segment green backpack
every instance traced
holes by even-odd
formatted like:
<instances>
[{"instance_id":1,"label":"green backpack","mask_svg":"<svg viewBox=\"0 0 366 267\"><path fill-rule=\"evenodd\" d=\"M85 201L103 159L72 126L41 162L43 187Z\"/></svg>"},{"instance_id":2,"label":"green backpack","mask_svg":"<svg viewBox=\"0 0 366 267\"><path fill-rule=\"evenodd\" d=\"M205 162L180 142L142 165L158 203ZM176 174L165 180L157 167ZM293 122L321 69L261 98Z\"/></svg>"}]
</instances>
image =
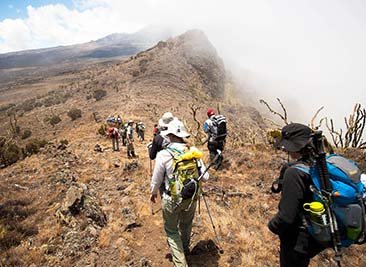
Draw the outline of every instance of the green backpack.
<instances>
[{"instance_id":1,"label":"green backpack","mask_svg":"<svg viewBox=\"0 0 366 267\"><path fill-rule=\"evenodd\" d=\"M186 199L193 199L197 196L199 188L199 183L198 179L200 175L199 170L200 169L199 162L203 155L202 151L201 151L194 147L189 148L184 151L179 150L174 148L168 147L167 150L173 157L173 175L168 178L170 195L175 202L179 203Z\"/></svg>"}]
</instances>

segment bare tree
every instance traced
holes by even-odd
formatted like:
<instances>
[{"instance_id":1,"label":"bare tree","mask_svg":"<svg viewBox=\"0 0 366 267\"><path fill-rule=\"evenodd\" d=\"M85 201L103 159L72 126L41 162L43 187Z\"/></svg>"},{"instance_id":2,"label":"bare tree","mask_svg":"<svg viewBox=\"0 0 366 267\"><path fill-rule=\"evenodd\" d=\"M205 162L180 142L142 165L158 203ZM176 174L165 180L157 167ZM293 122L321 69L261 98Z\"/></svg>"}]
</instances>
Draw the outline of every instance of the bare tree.
<instances>
[{"instance_id":1,"label":"bare tree","mask_svg":"<svg viewBox=\"0 0 366 267\"><path fill-rule=\"evenodd\" d=\"M332 138L334 145L338 148L350 148L348 147L364 149L366 148L366 141L363 140L363 136L365 128L366 122L366 112L365 108L361 109L361 104L356 103L354 107L353 112L349 115L348 120L345 116L344 120L346 128L344 133L341 128L338 131L334 129L334 124L332 119L329 120L330 124L328 123L328 119L326 119L326 126Z\"/></svg>"},{"instance_id":2,"label":"bare tree","mask_svg":"<svg viewBox=\"0 0 366 267\"><path fill-rule=\"evenodd\" d=\"M283 104L279 98L277 98L277 100L279 103L281 107L283 114L280 114L282 113L276 111L270 107L270 105L264 100L262 99L261 98L259 102L262 104L264 104L271 113L280 117L283 122L286 124L284 125L288 125L287 115L287 111Z\"/></svg>"},{"instance_id":3,"label":"bare tree","mask_svg":"<svg viewBox=\"0 0 366 267\"><path fill-rule=\"evenodd\" d=\"M320 119L319 123L317 124L319 125L315 125L314 122L316 118L323 109L325 107L323 106L319 108L315 113L312 118L310 123L310 127L314 130L315 130L319 129L322 123L325 119L325 118Z\"/></svg>"},{"instance_id":4,"label":"bare tree","mask_svg":"<svg viewBox=\"0 0 366 267\"><path fill-rule=\"evenodd\" d=\"M19 135L20 131L20 127L18 126L17 117L15 112L14 112L9 115L10 127L10 134L12 138L13 138Z\"/></svg>"},{"instance_id":5,"label":"bare tree","mask_svg":"<svg viewBox=\"0 0 366 267\"><path fill-rule=\"evenodd\" d=\"M198 120L197 115L198 110L202 108L201 107L193 103L189 104L188 105L188 106L190 110L190 114L191 114L196 125L195 129L190 128L189 125L185 119L184 121L185 125L189 128L189 131L194 138L195 139L195 143L202 143L202 138L203 134L201 130L201 127L202 123Z\"/></svg>"}]
</instances>

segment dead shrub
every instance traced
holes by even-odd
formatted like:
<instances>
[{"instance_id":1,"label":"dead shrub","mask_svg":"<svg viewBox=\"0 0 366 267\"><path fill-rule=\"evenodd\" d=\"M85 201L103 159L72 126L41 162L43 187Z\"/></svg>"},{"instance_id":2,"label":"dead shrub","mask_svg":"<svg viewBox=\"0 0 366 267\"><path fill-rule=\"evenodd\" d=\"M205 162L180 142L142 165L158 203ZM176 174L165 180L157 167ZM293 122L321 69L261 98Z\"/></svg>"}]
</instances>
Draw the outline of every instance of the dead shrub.
<instances>
[{"instance_id":1,"label":"dead shrub","mask_svg":"<svg viewBox=\"0 0 366 267\"><path fill-rule=\"evenodd\" d=\"M27 128L26 130L25 128L21 136L21 139L25 139L29 138L32 134L31 130Z\"/></svg>"},{"instance_id":2,"label":"dead shrub","mask_svg":"<svg viewBox=\"0 0 366 267\"><path fill-rule=\"evenodd\" d=\"M98 101L100 100L107 95L107 92L106 91L101 89L98 89L93 92L93 96L97 102Z\"/></svg>"},{"instance_id":3,"label":"dead shrub","mask_svg":"<svg viewBox=\"0 0 366 267\"><path fill-rule=\"evenodd\" d=\"M40 148L44 147L47 143L47 141L43 140L33 139L28 143L27 143L24 149L24 154L25 156L29 156L35 154L37 154L39 152Z\"/></svg>"},{"instance_id":4,"label":"dead shrub","mask_svg":"<svg viewBox=\"0 0 366 267\"><path fill-rule=\"evenodd\" d=\"M52 116L45 118L45 122L47 122L51 124L53 126L54 126L60 122L61 122L61 118L57 115L52 115Z\"/></svg>"},{"instance_id":5,"label":"dead shrub","mask_svg":"<svg viewBox=\"0 0 366 267\"><path fill-rule=\"evenodd\" d=\"M71 119L73 121L77 119L82 117L82 111L80 109L74 108L70 110L67 114Z\"/></svg>"},{"instance_id":6,"label":"dead shrub","mask_svg":"<svg viewBox=\"0 0 366 267\"><path fill-rule=\"evenodd\" d=\"M21 148L16 144L12 142L7 142L3 137L0 143L0 165L7 166L8 166L16 162L22 157Z\"/></svg>"},{"instance_id":7,"label":"dead shrub","mask_svg":"<svg viewBox=\"0 0 366 267\"><path fill-rule=\"evenodd\" d=\"M267 131L267 139L269 143L269 144L273 144L278 140L281 138L281 130L279 129L274 129Z\"/></svg>"},{"instance_id":8,"label":"dead shrub","mask_svg":"<svg viewBox=\"0 0 366 267\"><path fill-rule=\"evenodd\" d=\"M97 132L99 133L97 134L101 134L99 135L105 136L106 134L107 129L107 125L106 124L102 124L98 130Z\"/></svg>"},{"instance_id":9,"label":"dead shrub","mask_svg":"<svg viewBox=\"0 0 366 267\"><path fill-rule=\"evenodd\" d=\"M0 226L2 230L2 234L0 238L0 250L6 250L12 247L17 246L21 243L21 241L27 237L34 235L38 233L38 229L34 226L29 224L23 223L26 218L35 213L34 209L26 208L31 203L26 200L9 200L0 205Z\"/></svg>"},{"instance_id":10,"label":"dead shrub","mask_svg":"<svg viewBox=\"0 0 366 267\"><path fill-rule=\"evenodd\" d=\"M29 99L20 104L19 108L23 110L24 112L28 112L34 109L36 105L35 106L36 102L36 99L32 98L34 99Z\"/></svg>"}]
</instances>

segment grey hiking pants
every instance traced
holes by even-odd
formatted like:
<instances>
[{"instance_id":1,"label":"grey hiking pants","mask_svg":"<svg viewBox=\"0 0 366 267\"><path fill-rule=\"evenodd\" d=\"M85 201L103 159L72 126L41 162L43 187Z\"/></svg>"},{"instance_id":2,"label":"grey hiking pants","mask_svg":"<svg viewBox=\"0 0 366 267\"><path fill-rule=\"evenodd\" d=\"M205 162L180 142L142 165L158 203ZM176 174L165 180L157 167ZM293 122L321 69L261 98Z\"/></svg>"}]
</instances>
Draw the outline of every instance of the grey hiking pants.
<instances>
[{"instance_id":1,"label":"grey hiking pants","mask_svg":"<svg viewBox=\"0 0 366 267\"><path fill-rule=\"evenodd\" d=\"M197 201L195 199L192 203L191 208L189 206L192 200L186 200L182 202L180 206L176 209L176 204L173 202L162 198L162 209L164 224L164 228L167 236L167 240L170 247L171 253L173 258L173 262L176 267L188 267L184 252L189 252L189 247L193 220L196 208ZM189 207L187 211L186 209Z\"/></svg>"}]
</instances>

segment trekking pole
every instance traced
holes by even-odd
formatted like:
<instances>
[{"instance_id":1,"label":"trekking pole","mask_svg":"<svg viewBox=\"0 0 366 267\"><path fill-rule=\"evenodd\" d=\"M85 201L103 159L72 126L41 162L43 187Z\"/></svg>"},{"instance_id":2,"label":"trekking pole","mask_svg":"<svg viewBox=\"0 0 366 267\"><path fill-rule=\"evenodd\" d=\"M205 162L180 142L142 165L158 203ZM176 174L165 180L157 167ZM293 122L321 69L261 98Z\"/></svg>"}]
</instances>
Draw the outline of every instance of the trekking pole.
<instances>
[{"instance_id":1,"label":"trekking pole","mask_svg":"<svg viewBox=\"0 0 366 267\"><path fill-rule=\"evenodd\" d=\"M208 142L209 138L209 137L201 144L202 145L203 145Z\"/></svg>"},{"instance_id":2,"label":"trekking pole","mask_svg":"<svg viewBox=\"0 0 366 267\"><path fill-rule=\"evenodd\" d=\"M200 202L201 204L200 198L201 200L201 194L199 194L198 199L198 213L200 216L201 212L201 205Z\"/></svg>"},{"instance_id":3,"label":"trekking pole","mask_svg":"<svg viewBox=\"0 0 366 267\"><path fill-rule=\"evenodd\" d=\"M315 161L316 167L319 174L320 180L320 187L321 191L320 193L322 196L328 215L333 246L335 253L335 260L338 267L342 266L341 265L342 251L342 246L341 242L340 233L334 211L330 205L332 202L331 196L332 194L332 188L326 163L326 154L324 150L324 138L322 135L322 131L316 131L313 136L313 143L315 150Z\"/></svg>"},{"instance_id":4,"label":"trekking pole","mask_svg":"<svg viewBox=\"0 0 366 267\"><path fill-rule=\"evenodd\" d=\"M204 201L210 221L214 231L215 237L217 241L217 245L216 246L218 249L221 255L222 253L223 255L224 251L221 246L220 243L216 229L216 228L213 221L209 208L207 201L205 197L204 193L202 193L202 197Z\"/></svg>"},{"instance_id":5,"label":"trekking pole","mask_svg":"<svg viewBox=\"0 0 366 267\"><path fill-rule=\"evenodd\" d=\"M150 158L149 164L150 162L149 166L150 164L150 178L152 175L152 161Z\"/></svg>"}]
</instances>

